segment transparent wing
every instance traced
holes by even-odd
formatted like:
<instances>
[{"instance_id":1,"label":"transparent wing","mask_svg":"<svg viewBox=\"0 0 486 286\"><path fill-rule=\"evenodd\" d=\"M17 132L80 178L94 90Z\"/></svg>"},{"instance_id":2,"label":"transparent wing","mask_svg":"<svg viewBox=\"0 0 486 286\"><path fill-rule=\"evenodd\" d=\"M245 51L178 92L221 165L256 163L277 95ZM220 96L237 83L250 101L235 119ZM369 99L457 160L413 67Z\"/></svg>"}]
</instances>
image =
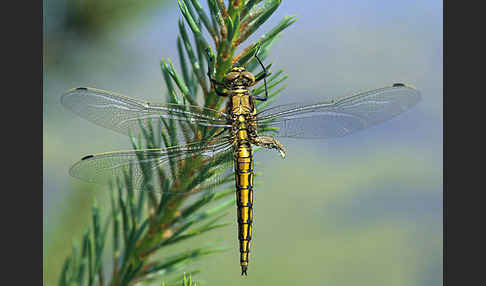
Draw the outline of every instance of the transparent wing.
<instances>
[{"instance_id":1,"label":"transparent wing","mask_svg":"<svg viewBox=\"0 0 486 286\"><path fill-rule=\"evenodd\" d=\"M94 123L126 135L140 133L142 128L148 128L154 121L160 121L160 119L170 119L178 121L202 126L226 128L232 126L227 123L227 114L212 109L189 105L167 104L154 103L137 100L117 93L91 88L86 88L82 87L69 90L61 97L61 102L64 106L80 116Z\"/></svg>"},{"instance_id":2,"label":"transparent wing","mask_svg":"<svg viewBox=\"0 0 486 286\"><path fill-rule=\"evenodd\" d=\"M120 151L96 154L86 156L72 166L69 172L72 176L91 183L106 184L110 181L115 181L117 177L123 180L124 175L128 175L132 182L134 189L160 192L162 184L173 183L173 174L168 172L181 172L191 170L192 174L191 178L187 178L187 182L181 182L177 184L191 184L192 179L197 178L204 183L205 187L195 184L192 192L205 189L212 184L225 179L227 174L219 172L221 168L226 169L232 166L232 159L231 145L228 137L219 137L209 142L205 141L196 142L182 146L178 146L167 148ZM170 168L165 168L168 164Z\"/></svg>"},{"instance_id":3,"label":"transparent wing","mask_svg":"<svg viewBox=\"0 0 486 286\"><path fill-rule=\"evenodd\" d=\"M278 137L305 138L331 138L344 136L389 119L409 109L418 103L421 97L419 91L405 84L398 83L392 85L339 98L324 102L311 104L297 103L278 106L261 111L257 115L257 121L259 132L272 134Z\"/></svg>"}]
</instances>

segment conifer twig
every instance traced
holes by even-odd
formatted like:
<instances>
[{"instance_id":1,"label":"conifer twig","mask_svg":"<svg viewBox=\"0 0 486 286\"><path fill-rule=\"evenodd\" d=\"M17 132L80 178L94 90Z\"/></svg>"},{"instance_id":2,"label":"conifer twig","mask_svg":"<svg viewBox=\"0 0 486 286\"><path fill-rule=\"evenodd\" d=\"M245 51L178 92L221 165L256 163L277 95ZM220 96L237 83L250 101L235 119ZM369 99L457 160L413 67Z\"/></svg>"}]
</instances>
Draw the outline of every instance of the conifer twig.
<instances>
[{"instance_id":1,"label":"conifer twig","mask_svg":"<svg viewBox=\"0 0 486 286\"><path fill-rule=\"evenodd\" d=\"M219 221L228 213L227 209L235 205L232 175L213 182L211 179L221 174L232 162L232 156L223 156L210 160L204 160L200 155L187 158L181 161L170 160L167 169L158 168L155 174L140 165L146 184L143 191L136 192L131 169L127 170L122 178L117 178L108 188L110 192L110 211L94 202L92 210L92 224L83 234L80 251L75 241L72 254L66 258L59 279L59 285L132 285L136 282L169 281L170 275L186 271L187 275L179 276L171 282L186 286L196 285L191 276L199 271L188 271L191 262L204 256L224 251L223 249L202 244L172 256L166 256L166 248L228 225ZM236 48L244 43L273 14L282 0L230 0L227 5L221 0L207 0L209 12L205 12L199 0L177 0L182 17L178 24L180 32L176 42L182 74L177 71L170 59L162 59L160 63L163 78L167 88L167 104L198 105L197 96L201 91L203 102L201 106L219 108L226 100L218 95L208 85L206 74L207 60L205 51L208 47L215 58L215 80L221 80L233 65L244 66L253 73L257 66L253 59L258 47L260 57L265 58L274 42L278 39L282 31L295 21L295 17L286 17L277 25L255 43L248 44L239 55L235 55ZM215 130L161 118L146 125L140 124L142 133L130 136L133 149L152 148L164 148L188 143L202 137L215 135ZM282 70L268 74L269 100L264 104L269 104L279 96L287 77ZM106 272L103 257L111 253L105 253L107 243L112 245L111 258L113 265L111 271ZM203 35L204 29L210 34L215 49L215 53ZM218 193L209 191L229 183L227 189ZM257 87L252 92L257 95L263 92L263 87ZM106 273L111 273L111 277L104 277ZM144 160L141 154L137 160ZM154 190L161 190L160 195ZM187 32L186 25L192 33Z\"/></svg>"}]
</instances>

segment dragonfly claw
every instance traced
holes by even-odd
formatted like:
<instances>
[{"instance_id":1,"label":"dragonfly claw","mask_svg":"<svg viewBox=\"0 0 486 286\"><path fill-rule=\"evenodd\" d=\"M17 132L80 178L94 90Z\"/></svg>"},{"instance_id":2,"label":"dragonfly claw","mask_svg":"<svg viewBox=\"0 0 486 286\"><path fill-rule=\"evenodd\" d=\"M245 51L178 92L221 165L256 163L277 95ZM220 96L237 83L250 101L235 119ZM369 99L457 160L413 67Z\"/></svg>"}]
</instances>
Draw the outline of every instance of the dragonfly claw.
<instances>
[{"instance_id":1,"label":"dragonfly claw","mask_svg":"<svg viewBox=\"0 0 486 286\"><path fill-rule=\"evenodd\" d=\"M271 137L265 136L261 136L253 138L252 143L258 146L259 146L270 149L274 149L278 151L282 157L283 158L285 158L286 154L285 150L282 144L277 140Z\"/></svg>"}]
</instances>

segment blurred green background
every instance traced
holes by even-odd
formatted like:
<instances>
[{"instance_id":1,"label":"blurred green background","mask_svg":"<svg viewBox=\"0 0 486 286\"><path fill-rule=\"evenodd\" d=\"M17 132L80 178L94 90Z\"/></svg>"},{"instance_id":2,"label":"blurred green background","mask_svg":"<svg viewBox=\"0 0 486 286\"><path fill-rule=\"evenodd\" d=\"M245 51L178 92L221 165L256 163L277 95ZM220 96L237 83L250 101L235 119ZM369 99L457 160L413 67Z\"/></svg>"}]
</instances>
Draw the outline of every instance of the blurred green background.
<instances>
[{"instance_id":1,"label":"blurred green background","mask_svg":"<svg viewBox=\"0 0 486 286\"><path fill-rule=\"evenodd\" d=\"M209 285L300 285L307 283L324 285L442 285L443 265L443 176L443 87L443 48L442 1L294 1L286 0L257 34L262 35L286 15L297 14L300 19L287 30L273 48L268 61L274 61L274 69L285 68L290 77L279 103L338 96L395 82L409 82L422 92L423 99L414 109L392 120L351 136L332 140L281 140L287 146L288 156L284 161L274 152L257 152L257 171L263 172L255 194L255 228L248 277L240 277L236 229L236 210L224 219L234 225L204 235L202 243L229 246L231 251L205 258L194 265L203 271L195 277ZM94 196L102 206L108 199L108 191L72 179L67 172L72 163L86 154L129 148L130 144L126 137L83 120L61 106L59 101L62 92L72 87L87 86L114 91L145 100L162 101L165 88L159 66L160 57L169 58L178 63L176 47L177 24L180 14L175 0L115 1L78 1L44 0L43 111L43 208L43 253L45 285L55 285L64 259L70 252L73 239L77 239L90 222L90 207ZM187 248L202 241L198 239L186 242Z\"/></svg>"}]
</instances>

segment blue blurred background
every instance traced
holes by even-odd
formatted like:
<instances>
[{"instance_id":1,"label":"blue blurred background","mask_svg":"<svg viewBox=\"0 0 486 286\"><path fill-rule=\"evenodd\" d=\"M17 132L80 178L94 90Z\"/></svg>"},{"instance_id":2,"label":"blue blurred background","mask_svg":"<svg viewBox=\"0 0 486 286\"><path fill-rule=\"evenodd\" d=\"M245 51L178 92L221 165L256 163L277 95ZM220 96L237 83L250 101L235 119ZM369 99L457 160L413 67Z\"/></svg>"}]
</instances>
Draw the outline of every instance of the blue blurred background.
<instances>
[{"instance_id":1,"label":"blue blurred background","mask_svg":"<svg viewBox=\"0 0 486 286\"><path fill-rule=\"evenodd\" d=\"M203 236L208 243L221 243L232 248L228 252L205 258L196 265L203 271L197 277L208 285L300 285L307 283L324 285L442 285L443 263L443 173L443 12L442 1L336 1L293 1L287 0L250 40L254 40L273 27L284 16L297 14L299 18L275 44L267 61L274 62L273 69L285 68L290 77L279 103L346 95L357 90L368 89L395 82L410 83L422 92L422 101L412 110L387 122L347 137L331 140L281 140L287 146L288 156L283 162L275 152L259 152L257 170L264 173L255 195L255 231L248 278L240 278L239 271L235 210L224 219L233 225ZM102 205L109 199L107 190L74 180L68 173L69 167L85 154L130 148L129 140L124 136L85 121L60 105L60 96L66 89L82 86L111 90L145 100L162 101L166 90L159 66L160 58L170 58L177 66L178 60L176 48L177 22L181 16L176 1L76 1L44 0L43 111L43 177L43 250L45 285L55 285L64 259L70 252L73 239L77 239L90 222L90 207L94 196ZM187 248L202 241L187 241Z\"/></svg>"}]
</instances>

